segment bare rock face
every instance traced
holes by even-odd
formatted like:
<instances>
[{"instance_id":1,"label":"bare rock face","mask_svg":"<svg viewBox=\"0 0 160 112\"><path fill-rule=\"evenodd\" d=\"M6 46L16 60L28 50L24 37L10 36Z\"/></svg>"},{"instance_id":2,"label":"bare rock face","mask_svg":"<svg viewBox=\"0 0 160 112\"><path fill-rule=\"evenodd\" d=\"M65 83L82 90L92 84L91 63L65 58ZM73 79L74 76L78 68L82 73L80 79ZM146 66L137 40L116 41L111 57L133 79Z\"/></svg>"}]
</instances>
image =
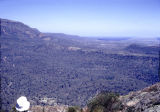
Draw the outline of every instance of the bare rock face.
<instances>
[{"instance_id":1,"label":"bare rock face","mask_svg":"<svg viewBox=\"0 0 160 112\"><path fill-rule=\"evenodd\" d=\"M119 98L124 106L125 107L123 111L126 112L160 112L160 83L156 83L158 84L153 85L142 90L136 92L132 92L125 96L122 96Z\"/></svg>"},{"instance_id":2,"label":"bare rock face","mask_svg":"<svg viewBox=\"0 0 160 112\"><path fill-rule=\"evenodd\" d=\"M34 112L43 112L44 108L43 106L33 106L32 108L31 106L31 111Z\"/></svg>"}]
</instances>

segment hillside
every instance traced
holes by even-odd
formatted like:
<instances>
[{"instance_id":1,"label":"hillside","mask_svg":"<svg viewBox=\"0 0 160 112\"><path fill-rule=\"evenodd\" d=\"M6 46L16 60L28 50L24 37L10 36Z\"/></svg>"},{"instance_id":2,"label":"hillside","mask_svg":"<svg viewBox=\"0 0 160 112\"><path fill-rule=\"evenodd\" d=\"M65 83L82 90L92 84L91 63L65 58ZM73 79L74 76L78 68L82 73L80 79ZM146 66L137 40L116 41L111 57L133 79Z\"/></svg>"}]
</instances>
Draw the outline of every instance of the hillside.
<instances>
[{"instance_id":1,"label":"hillside","mask_svg":"<svg viewBox=\"0 0 160 112\"><path fill-rule=\"evenodd\" d=\"M149 50L142 53L143 49L136 47L132 51L127 49L134 43L130 40L116 41L108 41L104 40L92 39L71 35L62 34L56 33L43 33L20 22L13 21L4 19L1 19L2 24L1 25L1 89L2 107L6 110L14 104L16 100L19 96L24 95L31 100L33 105L48 105L48 103L42 102L41 99L50 98L58 104L71 105L76 105L85 106L87 102L86 101L93 96L98 92L103 91L112 91L117 92L121 94L126 94L131 91L136 91L153 84L158 82L158 50L153 53L147 53L151 51ZM49 105L53 105L53 102L49 104ZM155 48L158 49L158 48L155 44ZM144 43L143 46L147 46ZM150 47L154 46L154 44Z\"/></svg>"},{"instance_id":2,"label":"hillside","mask_svg":"<svg viewBox=\"0 0 160 112\"><path fill-rule=\"evenodd\" d=\"M132 92L127 95L123 96L119 96L119 101L120 101L122 105L122 109L114 112L160 112L160 83L158 83L156 84L151 86L135 92ZM33 112L53 112L51 111L58 112L64 112L68 110L68 106L66 105L47 106L43 106L35 105L37 106L32 106L30 110ZM84 111L82 112L87 112L88 108L87 106L82 109ZM77 111L79 110L77 109L76 109Z\"/></svg>"}]
</instances>

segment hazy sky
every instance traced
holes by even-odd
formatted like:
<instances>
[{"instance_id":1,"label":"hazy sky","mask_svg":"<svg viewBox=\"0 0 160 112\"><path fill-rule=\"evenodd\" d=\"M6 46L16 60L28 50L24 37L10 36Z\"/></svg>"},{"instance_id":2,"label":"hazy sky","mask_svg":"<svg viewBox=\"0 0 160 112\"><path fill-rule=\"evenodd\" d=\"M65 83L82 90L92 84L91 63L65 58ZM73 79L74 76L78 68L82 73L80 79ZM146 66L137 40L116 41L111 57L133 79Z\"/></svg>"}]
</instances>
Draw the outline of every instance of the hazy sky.
<instances>
[{"instance_id":1,"label":"hazy sky","mask_svg":"<svg viewBox=\"0 0 160 112\"><path fill-rule=\"evenodd\" d=\"M15 20L22 22L30 26L38 29L43 32L54 32L61 33L74 34L84 36L119 36L154 37L160 36L160 0L0 0L0 18Z\"/></svg>"}]
</instances>

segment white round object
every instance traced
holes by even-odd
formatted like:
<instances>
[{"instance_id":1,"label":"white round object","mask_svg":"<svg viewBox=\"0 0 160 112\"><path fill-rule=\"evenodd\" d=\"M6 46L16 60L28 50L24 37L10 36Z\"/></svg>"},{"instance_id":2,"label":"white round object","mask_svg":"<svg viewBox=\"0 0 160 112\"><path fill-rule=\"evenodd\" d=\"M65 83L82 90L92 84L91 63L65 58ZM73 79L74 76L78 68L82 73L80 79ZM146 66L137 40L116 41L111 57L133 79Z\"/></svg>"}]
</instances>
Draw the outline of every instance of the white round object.
<instances>
[{"instance_id":1,"label":"white round object","mask_svg":"<svg viewBox=\"0 0 160 112\"><path fill-rule=\"evenodd\" d=\"M28 102L26 97L25 96L21 96L21 97L17 99L16 110L22 112L20 111L24 111L28 110L30 106L30 102Z\"/></svg>"}]
</instances>

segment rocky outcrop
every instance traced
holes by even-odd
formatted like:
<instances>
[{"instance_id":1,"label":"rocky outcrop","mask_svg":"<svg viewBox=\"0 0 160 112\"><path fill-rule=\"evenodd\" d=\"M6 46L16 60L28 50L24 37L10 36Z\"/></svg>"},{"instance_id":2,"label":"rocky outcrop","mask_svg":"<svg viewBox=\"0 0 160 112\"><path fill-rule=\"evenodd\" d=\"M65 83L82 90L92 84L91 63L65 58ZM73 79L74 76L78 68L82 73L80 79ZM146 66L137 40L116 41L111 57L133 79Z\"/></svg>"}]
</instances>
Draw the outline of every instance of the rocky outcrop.
<instances>
[{"instance_id":1,"label":"rocky outcrop","mask_svg":"<svg viewBox=\"0 0 160 112\"><path fill-rule=\"evenodd\" d=\"M160 112L160 83L156 83L158 84L153 85L142 90L136 92L132 92L125 96L120 96L120 100L124 106L125 107L123 111L126 112Z\"/></svg>"},{"instance_id":2,"label":"rocky outcrop","mask_svg":"<svg viewBox=\"0 0 160 112\"><path fill-rule=\"evenodd\" d=\"M132 92L127 95L119 97L119 101L121 101L123 108L122 110L118 110L115 112L160 112L160 83L156 83L158 84L153 85L142 90L136 92ZM31 111L34 112L66 112L68 108L68 106L64 105L58 105L54 106L32 106ZM88 112L88 108L86 107L82 109L83 111L84 112Z\"/></svg>"},{"instance_id":3,"label":"rocky outcrop","mask_svg":"<svg viewBox=\"0 0 160 112\"><path fill-rule=\"evenodd\" d=\"M69 106L63 105L58 105L54 106L32 106L31 109L32 112L66 112L68 107Z\"/></svg>"}]
</instances>

